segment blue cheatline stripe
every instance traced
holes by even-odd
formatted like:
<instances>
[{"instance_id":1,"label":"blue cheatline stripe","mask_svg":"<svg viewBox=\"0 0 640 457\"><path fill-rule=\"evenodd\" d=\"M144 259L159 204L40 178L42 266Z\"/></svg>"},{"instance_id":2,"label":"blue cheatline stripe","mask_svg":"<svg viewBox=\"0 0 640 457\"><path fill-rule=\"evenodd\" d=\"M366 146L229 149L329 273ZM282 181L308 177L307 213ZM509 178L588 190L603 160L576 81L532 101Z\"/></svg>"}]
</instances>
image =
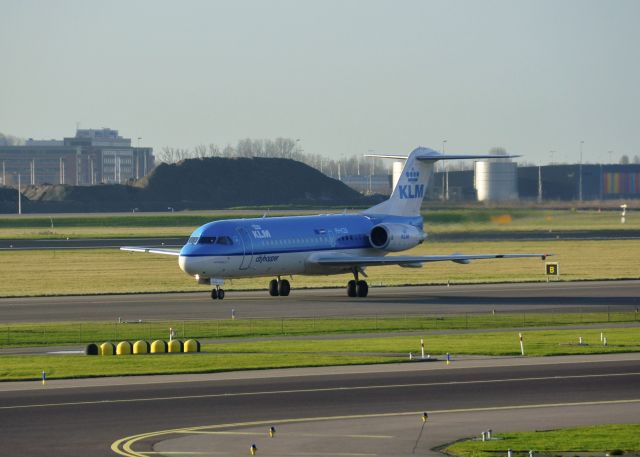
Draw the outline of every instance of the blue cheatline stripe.
<instances>
[{"instance_id":1,"label":"blue cheatline stripe","mask_svg":"<svg viewBox=\"0 0 640 457\"><path fill-rule=\"evenodd\" d=\"M184 257L198 257L231 256L257 255L278 254L298 253L302 252L331 251L337 250L341 251L372 248L371 246L356 246L354 247L335 247L317 248L295 249L284 251L263 251L248 253L241 251L230 253L220 253L216 252L201 254L180 254Z\"/></svg>"}]
</instances>

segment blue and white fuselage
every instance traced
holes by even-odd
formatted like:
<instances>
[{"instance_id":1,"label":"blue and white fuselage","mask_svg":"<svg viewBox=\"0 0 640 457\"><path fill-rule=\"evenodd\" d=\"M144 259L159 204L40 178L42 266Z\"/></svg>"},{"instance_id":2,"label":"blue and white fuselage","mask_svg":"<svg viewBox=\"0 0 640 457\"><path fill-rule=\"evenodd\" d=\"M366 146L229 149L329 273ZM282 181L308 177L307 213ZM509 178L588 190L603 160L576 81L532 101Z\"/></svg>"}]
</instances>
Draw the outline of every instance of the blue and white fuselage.
<instances>
[{"instance_id":1,"label":"blue and white fuselage","mask_svg":"<svg viewBox=\"0 0 640 457\"><path fill-rule=\"evenodd\" d=\"M316 262L318 258L338 256L382 256L386 252L373 246L370 237L372 228L386 220L383 218L361 215L342 215L299 216L215 221L202 226L193 232L188 242L180 251L179 264L181 269L188 274L202 278L251 277L278 275L323 275L349 272L354 268L350 265L328 265ZM413 226L417 233L422 233L422 218L404 218L393 217L385 219ZM414 245L423 240L425 236L421 235Z\"/></svg>"}]
</instances>

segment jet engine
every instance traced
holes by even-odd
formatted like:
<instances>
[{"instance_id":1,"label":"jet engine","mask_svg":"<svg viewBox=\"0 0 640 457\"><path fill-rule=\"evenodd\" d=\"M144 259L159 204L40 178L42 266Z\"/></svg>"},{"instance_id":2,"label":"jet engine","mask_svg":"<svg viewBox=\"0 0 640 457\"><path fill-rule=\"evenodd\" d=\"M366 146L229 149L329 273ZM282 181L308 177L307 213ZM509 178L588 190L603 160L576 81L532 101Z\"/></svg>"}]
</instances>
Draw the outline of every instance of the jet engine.
<instances>
[{"instance_id":1,"label":"jet engine","mask_svg":"<svg viewBox=\"0 0 640 457\"><path fill-rule=\"evenodd\" d=\"M406 250L416 246L424 241L426 234L412 225L395 223L384 223L376 225L372 228L369 234L369 240L371 245L375 248L393 252Z\"/></svg>"}]
</instances>

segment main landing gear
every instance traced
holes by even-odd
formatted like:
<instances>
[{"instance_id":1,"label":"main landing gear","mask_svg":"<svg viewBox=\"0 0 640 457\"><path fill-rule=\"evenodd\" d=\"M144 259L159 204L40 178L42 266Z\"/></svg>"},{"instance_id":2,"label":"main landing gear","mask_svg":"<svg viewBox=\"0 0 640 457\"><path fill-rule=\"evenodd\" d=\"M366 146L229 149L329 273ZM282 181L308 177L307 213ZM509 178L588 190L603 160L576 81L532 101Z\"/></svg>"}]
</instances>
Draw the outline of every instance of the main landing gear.
<instances>
[{"instance_id":1,"label":"main landing gear","mask_svg":"<svg viewBox=\"0 0 640 457\"><path fill-rule=\"evenodd\" d=\"M366 297L368 294L368 285L366 281L358 279L358 270L354 268L353 272L354 276L354 280L350 280L347 285L347 293L349 297Z\"/></svg>"},{"instance_id":2,"label":"main landing gear","mask_svg":"<svg viewBox=\"0 0 640 457\"><path fill-rule=\"evenodd\" d=\"M274 279L270 281L269 286L269 294L272 296L288 296L290 292L290 285L289 281L285 279L281 279L278 276L278 280Z\"/></svg>"},{"instance_id":3,"label":"main landing gear","mask_svg":"<svg viewBox=\"0 0 640 457\"><path fill-rule=\"evenodd\" d=\"M225 293L223 289L218 286L217 285L215 290L214 288L211 292L211 298L214 300L218 299L220 300L224 299L225 295Z\"/></svg>"}]
</instances>

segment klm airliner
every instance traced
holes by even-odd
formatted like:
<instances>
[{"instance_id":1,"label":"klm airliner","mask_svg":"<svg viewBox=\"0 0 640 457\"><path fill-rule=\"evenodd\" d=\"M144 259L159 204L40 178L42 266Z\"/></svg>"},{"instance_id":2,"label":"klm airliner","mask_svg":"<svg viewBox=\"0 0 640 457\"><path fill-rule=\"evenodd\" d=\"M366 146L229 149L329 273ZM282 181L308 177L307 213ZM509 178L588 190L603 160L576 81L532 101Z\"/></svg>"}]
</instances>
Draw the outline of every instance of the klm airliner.
<instances>
[{"instance_id":1,"label":"klm airliner","mask_svg":"<svg viewBox=\"0 0 640 457\"><path fill-rule=\"evenodd\" d=\"M431 149L420 147L411 152L409 156L381 155L373 156L399 160L406 159L401 176L389 199L358 214L346 214L282 217L271 217L214 221L197 228L180 250L160 249L144 247L121 247L124 251L144 252L178 256L179 267L201 284L213 286L211 299L224 299L225 293L222 287L225 279L252 277L273 277L269 284L270 296L289 296L291 283L282 276L301 275L325 275L353 273L353 280L348 281L346 289L349 297L367 297L369 286L360 276L366 277L366 267L389 265L414 268L429 262L450 261L463 264L482 259L539 257L544 259L546 254L460 254L421 256L387 254L408 250L422 243L427 237L420 212L422 201L434 172L434 165L438 160L500 158L506 156L484 155L445 155Z\"/></svg>"}]
</instances>

